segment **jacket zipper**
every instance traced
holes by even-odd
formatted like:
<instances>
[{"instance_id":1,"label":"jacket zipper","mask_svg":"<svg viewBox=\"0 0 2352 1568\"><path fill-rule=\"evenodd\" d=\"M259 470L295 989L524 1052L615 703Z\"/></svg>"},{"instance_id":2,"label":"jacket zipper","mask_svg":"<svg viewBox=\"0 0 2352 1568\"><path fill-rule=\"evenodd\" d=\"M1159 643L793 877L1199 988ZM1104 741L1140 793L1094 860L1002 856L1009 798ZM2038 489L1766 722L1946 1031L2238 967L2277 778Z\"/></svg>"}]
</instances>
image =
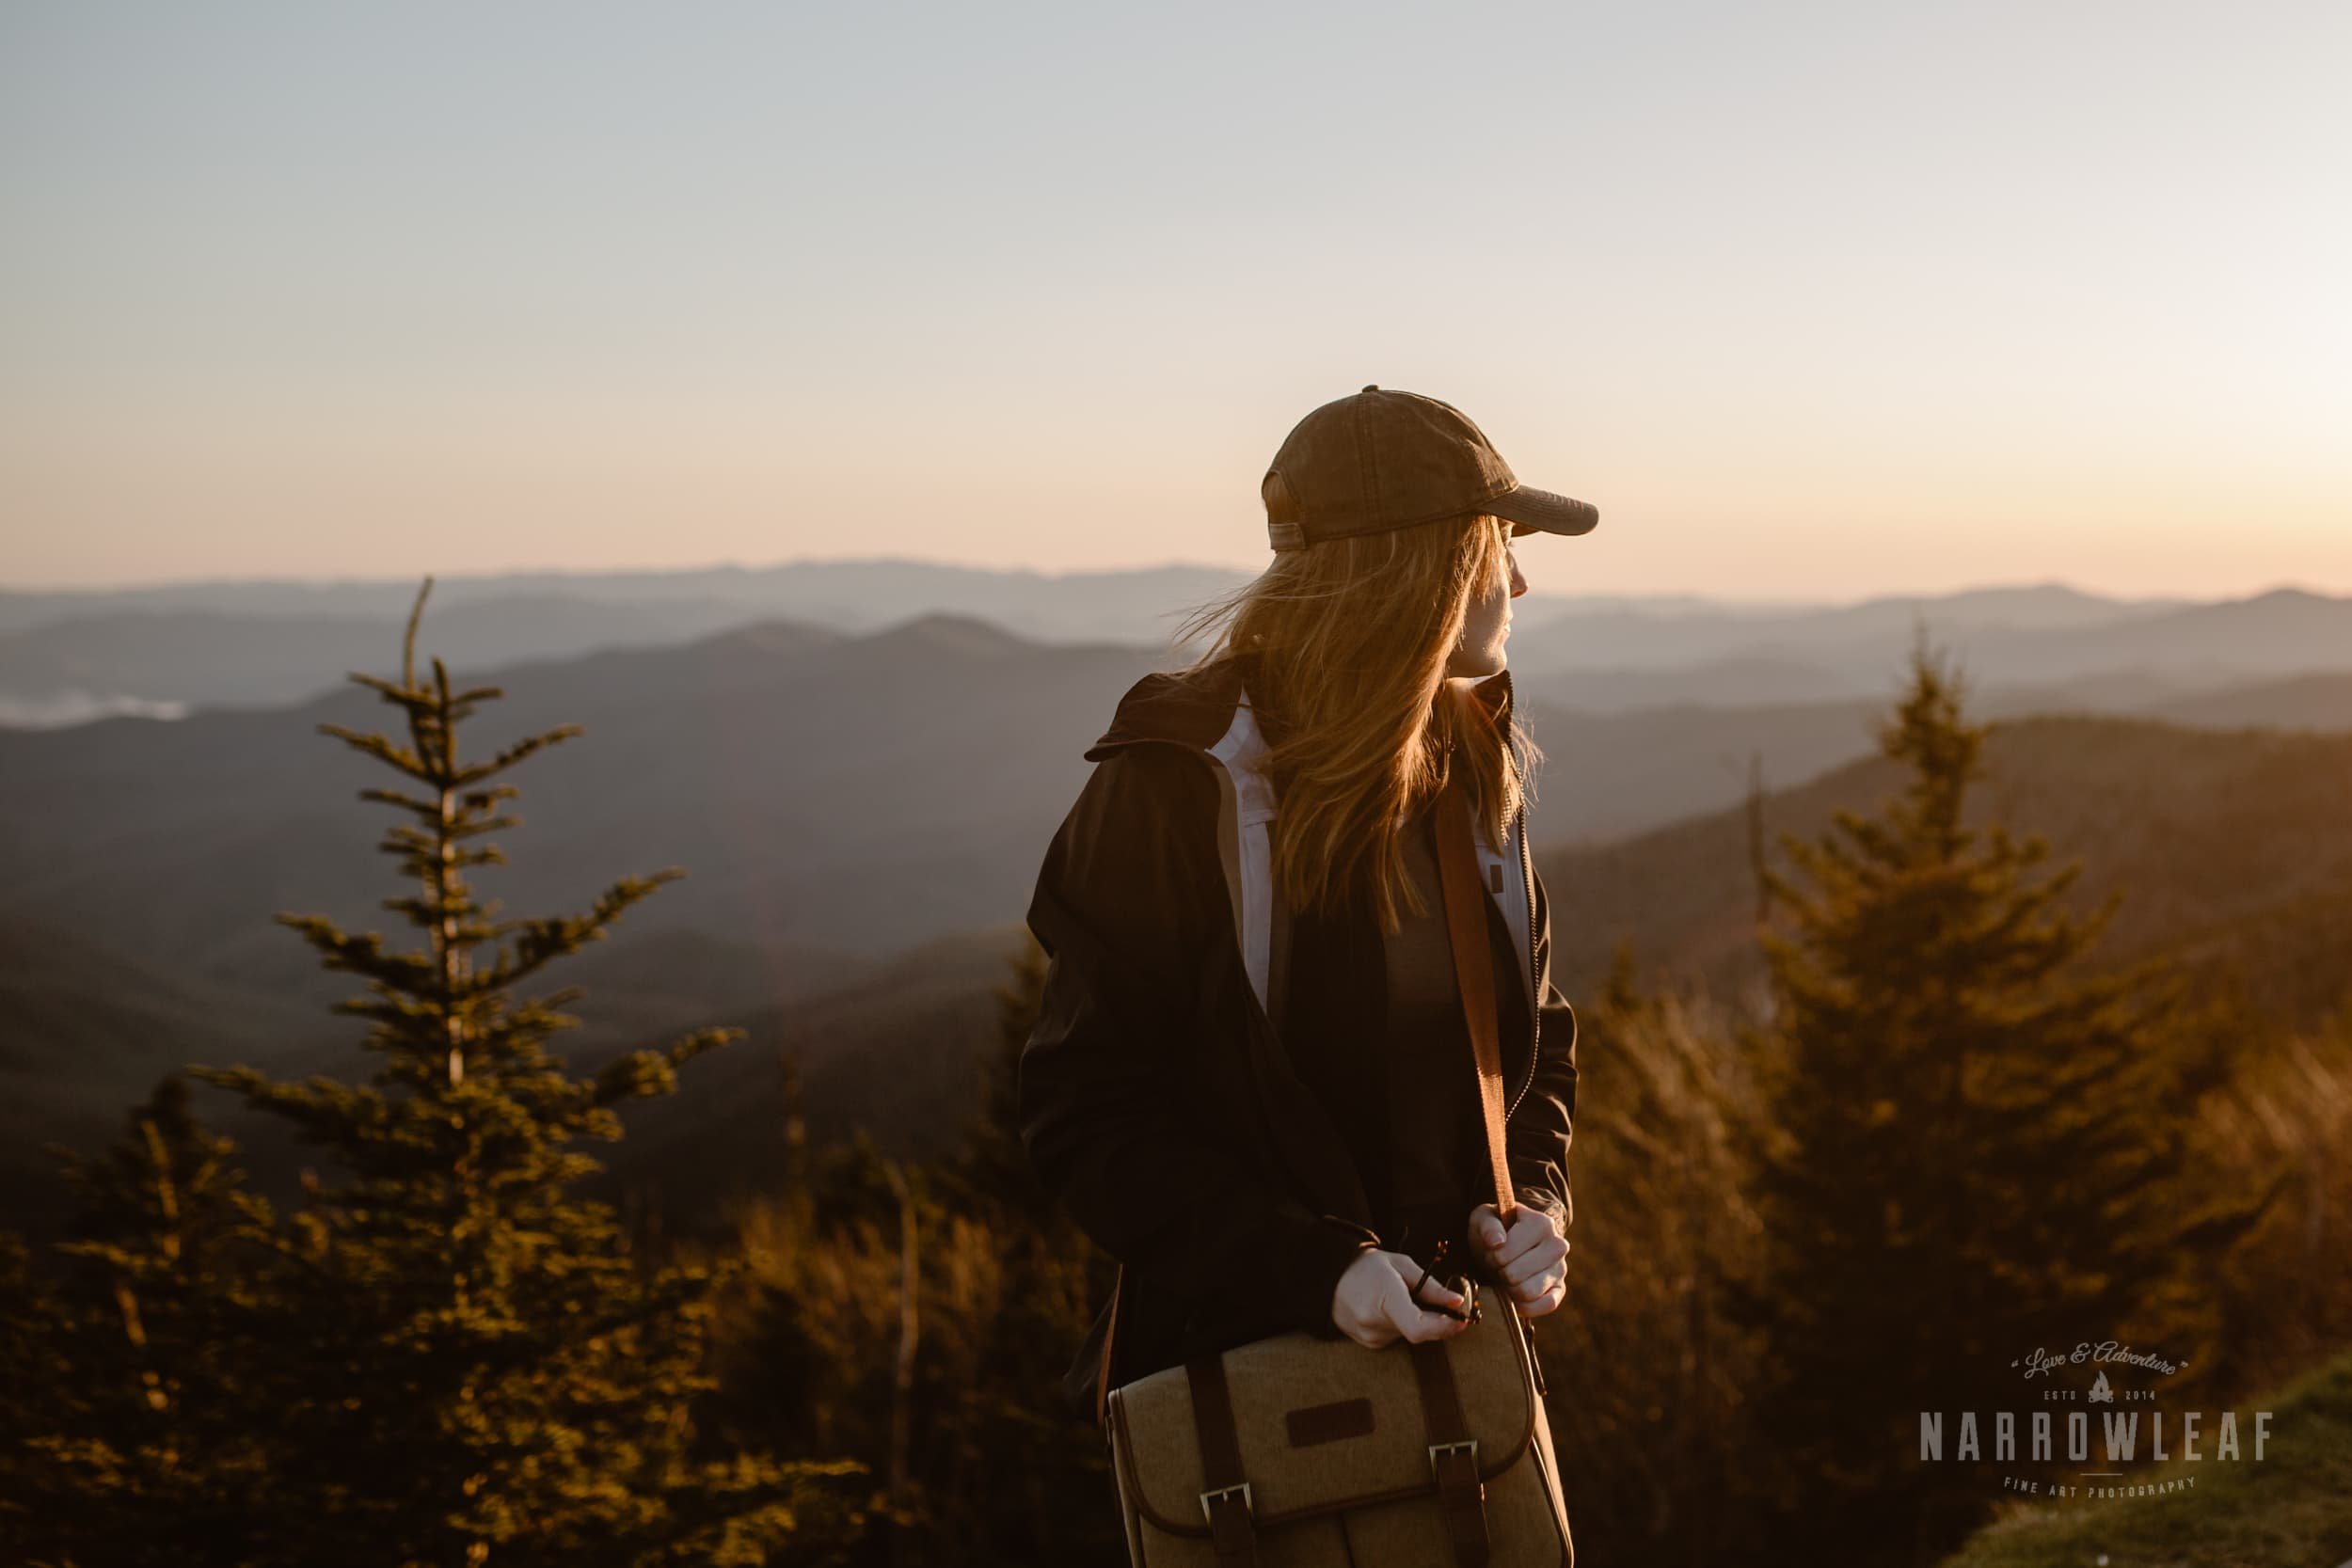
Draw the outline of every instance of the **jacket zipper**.
<instances>
[{"instance_id":1,"label":"jacket zipper","mask_svg":"<svg viewBox=\"0 0 2352 1568\"><path fill-rule=\"evenodd\" d=\"M1527 839L1525 808L1522 800L1518 813L1518 845L1526 900L1525 904L1529 940L1529 973L1531 984L1531 1051L1526 1077L1506 1109L1505 1119L1516 1111L1534 1081L1539 1060L1542 991L1541 979L1536 967L1536 930L1534 919L1534 885Z\"/></svg>"}]
</instances>

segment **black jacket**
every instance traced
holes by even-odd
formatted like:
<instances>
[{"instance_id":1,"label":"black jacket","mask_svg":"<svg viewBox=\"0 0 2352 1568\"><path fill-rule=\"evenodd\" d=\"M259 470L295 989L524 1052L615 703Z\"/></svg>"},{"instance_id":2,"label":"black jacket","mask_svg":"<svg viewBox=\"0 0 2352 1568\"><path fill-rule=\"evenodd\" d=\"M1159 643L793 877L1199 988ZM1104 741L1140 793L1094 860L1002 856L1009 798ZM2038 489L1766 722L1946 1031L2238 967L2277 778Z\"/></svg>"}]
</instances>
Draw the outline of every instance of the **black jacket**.
<instances>
[{"instance_id":1,"label":"black jacket","mask_svg":"<svg viewBox=\"0 0 2352 1568\"><path fill-rule=\"evenodd\" d=\"M1152 674L1127 691L1106 734L1085 754L1098 765L1048 847L1026 919L1049 958L1041 1015L1022 1053L1019 1089L1023 1141L1039 1178L1123 1269L1117 1302L1099 1316L1064 1385L1073 1406L1094 1407L1104 1337L1116 1313L1107 1386L1288 1328L1336 1336L1328 1312L1337 1277L1364 1247L1395 1244L1372 1231L1364 1184L1327 1105L1307 1088L1266 1014L1270 989L1279 1001L1283 922L1270 904L1265 861L1274 801L1250 762L1262 749L1236 664L1208 675ZM1539 1005L1503 1009L1508 1153L1518 1199L1569 1220L1567 1161L1576 1095L1575 1012L1550 983L1548 896L1525 851L1523 815L1502 850L1482 845L1499 986L1515 977ZM1507 722L1512 695L1507 671L1475 688L1498 725Z\"/></svg>"}]
</instances>

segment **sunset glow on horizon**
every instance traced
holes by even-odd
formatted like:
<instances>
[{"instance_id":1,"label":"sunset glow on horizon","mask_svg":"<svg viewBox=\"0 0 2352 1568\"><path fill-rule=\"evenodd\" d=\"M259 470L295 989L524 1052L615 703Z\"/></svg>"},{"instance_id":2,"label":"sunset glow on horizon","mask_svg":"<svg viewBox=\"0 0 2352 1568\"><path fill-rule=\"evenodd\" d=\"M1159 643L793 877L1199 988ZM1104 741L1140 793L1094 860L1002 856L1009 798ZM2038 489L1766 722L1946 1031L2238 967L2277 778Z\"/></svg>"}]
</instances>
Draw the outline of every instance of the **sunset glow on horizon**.
<instances>
[{"instance_id":1,"label":"sunset glow on horizon","mask_svg":"<svg viewBox=\"0 0 2352 1568\"><path fill-rule=\"evenodd\" d=\"M2352 594L2351 9L2317 5L1895 8L1842 3L1792 10L1733 7L1188 7L1151 16L1102 8L111 7L18 4L0 22L1 587L669 567L891 555L1057 571L1186 562L1255 568L1266 559L1257 480L1293 421L1368 382L1442 397L1478 420L1523 482L1594 500L1598 531L1521 548L1535 591L1820 599L2058 580L2098 594L2235 596L2282 585Z\"/></svg>"}]
</instances>

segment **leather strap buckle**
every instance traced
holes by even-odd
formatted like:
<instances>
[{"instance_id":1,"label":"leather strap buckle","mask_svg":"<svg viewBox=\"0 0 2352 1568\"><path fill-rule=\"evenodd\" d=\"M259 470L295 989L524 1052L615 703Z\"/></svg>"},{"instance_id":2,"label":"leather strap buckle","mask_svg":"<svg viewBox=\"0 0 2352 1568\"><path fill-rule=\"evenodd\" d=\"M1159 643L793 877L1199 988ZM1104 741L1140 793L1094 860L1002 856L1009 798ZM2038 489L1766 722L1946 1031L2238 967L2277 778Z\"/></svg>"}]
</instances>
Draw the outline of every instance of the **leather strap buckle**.
<instances>
[{"instance_id":1,"label":"leather strap buckle","mask_svg":"<svg viewBox=\"0 0 2352 1568\"><path fill-rule=\"evenodd\" d=\"M1206 1520L1214 1527L1216 1521L1216 1503L1238 1497L1245 1513L1251 1510L1254 1501L1250 1482L1245 1481L1232 1485L1204 1491L1199 1495Z\"/></svg>"},{"instance_id":2,"label":"leather strap buckle","mask_svg":"<svg viewBox=\"0 0 2352 1568\"><path fill-rule=\"evenodd\" d=\"M1475 1467L1479 1440L1470 1438L1459 1441L1429 1445L1427 1449L1429 1461L1433 1473L1439 1473L1440 1460L1457 1454L1467 1456Z\"/></svg>"}]
</instances>

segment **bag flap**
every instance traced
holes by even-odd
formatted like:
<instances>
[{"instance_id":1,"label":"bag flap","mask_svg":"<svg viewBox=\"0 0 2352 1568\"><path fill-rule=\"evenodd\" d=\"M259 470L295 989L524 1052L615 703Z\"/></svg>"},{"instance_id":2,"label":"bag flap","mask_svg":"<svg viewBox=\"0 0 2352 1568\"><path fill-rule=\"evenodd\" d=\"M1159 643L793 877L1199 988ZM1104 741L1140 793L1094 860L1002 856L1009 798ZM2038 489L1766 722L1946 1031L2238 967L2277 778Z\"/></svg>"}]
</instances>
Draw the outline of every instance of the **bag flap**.
<instances>
[{"instance_id":1,"label":"bag flap","mask_svg":"<svg viewBox=\"0 0 2352 1568\"><path fill-rule=\"evenodd\" d=\"M1223 1356L1253 1519L1263 1526L1380 1500L1436 1495L1437 1485L1428 1449L1428 1425L1411 1359L1403 1342L1372 1351L1346 1339L1291 1333L1236 1347ZM1140 1514L1162 1530L1202 1538L1211 1534L1201 1498L1202 1468L1189 1379L1180 1365L1116 1388L1109 1397L1116 1463ZM1499 1474L1517 1461L1531 1438L1536 1414L1533 1374L1516 1309L1490 1287L1479 1285L1480 1321L1445 1343L1483 1480Z\"/></svg>"}]
</instances>

